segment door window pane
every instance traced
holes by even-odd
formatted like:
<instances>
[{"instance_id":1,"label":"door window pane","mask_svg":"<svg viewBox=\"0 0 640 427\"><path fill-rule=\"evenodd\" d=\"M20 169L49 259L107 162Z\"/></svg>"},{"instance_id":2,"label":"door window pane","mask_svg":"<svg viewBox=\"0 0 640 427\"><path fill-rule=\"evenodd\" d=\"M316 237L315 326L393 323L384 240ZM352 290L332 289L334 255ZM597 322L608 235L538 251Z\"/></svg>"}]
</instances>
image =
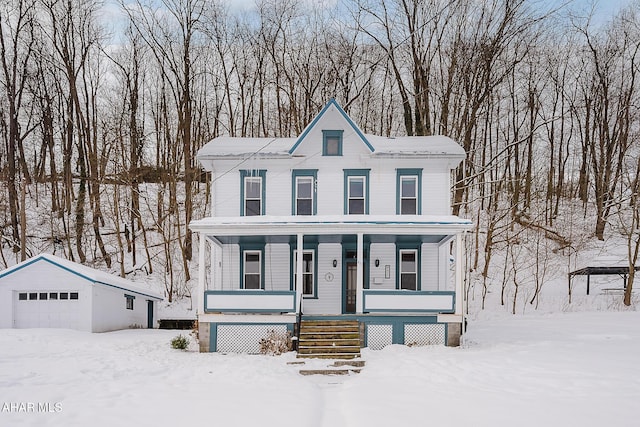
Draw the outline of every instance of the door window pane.
<instances>
[{"instance_id":1,"label":"door window pane","mask_svg":"<svg viewBox=\"0 0 640 427\"><path fill-rule=\"evenodd\" d=\"M400 250L400 289L413 290L417 290L417 250Z\"/></svg>"}]
</instances>

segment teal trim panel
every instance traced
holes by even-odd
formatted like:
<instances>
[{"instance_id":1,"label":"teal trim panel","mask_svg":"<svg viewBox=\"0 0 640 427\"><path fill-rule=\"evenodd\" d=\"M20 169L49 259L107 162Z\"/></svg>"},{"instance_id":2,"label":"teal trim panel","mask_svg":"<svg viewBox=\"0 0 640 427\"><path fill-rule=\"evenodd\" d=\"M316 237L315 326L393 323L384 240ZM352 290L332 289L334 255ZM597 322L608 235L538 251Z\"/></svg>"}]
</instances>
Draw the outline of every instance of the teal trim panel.
<instances>
[{"instance_id":1,"label":"teal trim panel","mask_svg":"<svg viewBox=\"0 0 640 427\"><path fill-rule=\"evenodd\" d=\"M455 312L455 291L428 291L392 290L363 290L363 311L371 313L437 313L450 314ZM394 296L431 296L451 296L451 306L444 309L431 309L427 308L423 309L372 309L367 307L367 297L372 295L381 296L379 295Z\"/></svg>"},{"instance_id":2,"label":"teal trim panel","mask_svg":"<svg viewBox=\"0 0 640 427\"><path fill-rule=\"evenodd\" d=\"M296 312L296 301L297 297L295 291L275 291L253 290L232 290L228 291L224 290L208 290L204 292L205 304L205 313L216 313L220 312L241 313L271 313ZM223 295L244 296L287 296L291 297L291 305L266 309L260 308L235 308L231 307L219 308L207 308L207 296L225 296Z\"/></svg>"}]
</instances>

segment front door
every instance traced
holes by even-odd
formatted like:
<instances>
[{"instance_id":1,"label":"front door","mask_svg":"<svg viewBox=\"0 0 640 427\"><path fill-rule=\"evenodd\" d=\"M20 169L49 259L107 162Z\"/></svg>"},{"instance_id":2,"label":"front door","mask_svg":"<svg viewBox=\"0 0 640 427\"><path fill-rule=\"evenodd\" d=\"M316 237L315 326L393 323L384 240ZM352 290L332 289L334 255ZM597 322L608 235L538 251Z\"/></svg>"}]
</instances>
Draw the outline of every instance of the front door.
<instances>
[{"instance_id":1,"label":"front door","mask_svg":"<svg viewBox=\"0 0 640 427\"><path fill-rule=\"evenodd\" d=\"M356 313L356 299L357 291L356 293L357 270L357 262L346 262L346 294L345 313Z\"/></svg>"}]
</instances>

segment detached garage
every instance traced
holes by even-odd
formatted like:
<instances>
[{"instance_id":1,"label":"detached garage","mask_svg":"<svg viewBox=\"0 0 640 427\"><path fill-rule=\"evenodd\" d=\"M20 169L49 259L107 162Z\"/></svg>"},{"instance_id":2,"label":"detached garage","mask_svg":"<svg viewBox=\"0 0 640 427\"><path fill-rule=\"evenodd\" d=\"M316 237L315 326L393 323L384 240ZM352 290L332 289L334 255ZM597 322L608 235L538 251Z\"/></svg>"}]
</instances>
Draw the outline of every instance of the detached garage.
<instances>
[{"instance_id":1,"label":"detached garage","mask_svg":"<svg viewBox=\"0 0 640 427\"><path fill-rule=\"evenodd\" d=\"M102 332L132 328L155 328L155 314L157 310L157 302L163 300L160 295L135 287L133 282L107 273L48 254L42 254L0 272L0 328L65 328L91 332Z\"/></svg>"}]
</instances>

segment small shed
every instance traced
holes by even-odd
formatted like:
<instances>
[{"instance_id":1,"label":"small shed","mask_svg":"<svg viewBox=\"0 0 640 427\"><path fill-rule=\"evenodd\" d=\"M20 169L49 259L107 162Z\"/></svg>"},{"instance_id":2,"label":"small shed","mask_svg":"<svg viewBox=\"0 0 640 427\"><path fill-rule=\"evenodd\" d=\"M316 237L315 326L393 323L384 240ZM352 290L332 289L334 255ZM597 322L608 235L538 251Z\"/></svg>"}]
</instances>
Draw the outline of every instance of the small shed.
<instances>
[{"instance_id":1,"label":"small shed","mask_svg":"<svg viewBox=\"0 0 640 427\"><path fill-rule=\"evenodd\" d=\"M48 254L41 254L0 272L0 328L62 328L93 332L102 332L132 328L156 328L155 315L157 311L157 303L163 299L161 295L137 287L131 281Z\"/></svg>"}]
</instances>

